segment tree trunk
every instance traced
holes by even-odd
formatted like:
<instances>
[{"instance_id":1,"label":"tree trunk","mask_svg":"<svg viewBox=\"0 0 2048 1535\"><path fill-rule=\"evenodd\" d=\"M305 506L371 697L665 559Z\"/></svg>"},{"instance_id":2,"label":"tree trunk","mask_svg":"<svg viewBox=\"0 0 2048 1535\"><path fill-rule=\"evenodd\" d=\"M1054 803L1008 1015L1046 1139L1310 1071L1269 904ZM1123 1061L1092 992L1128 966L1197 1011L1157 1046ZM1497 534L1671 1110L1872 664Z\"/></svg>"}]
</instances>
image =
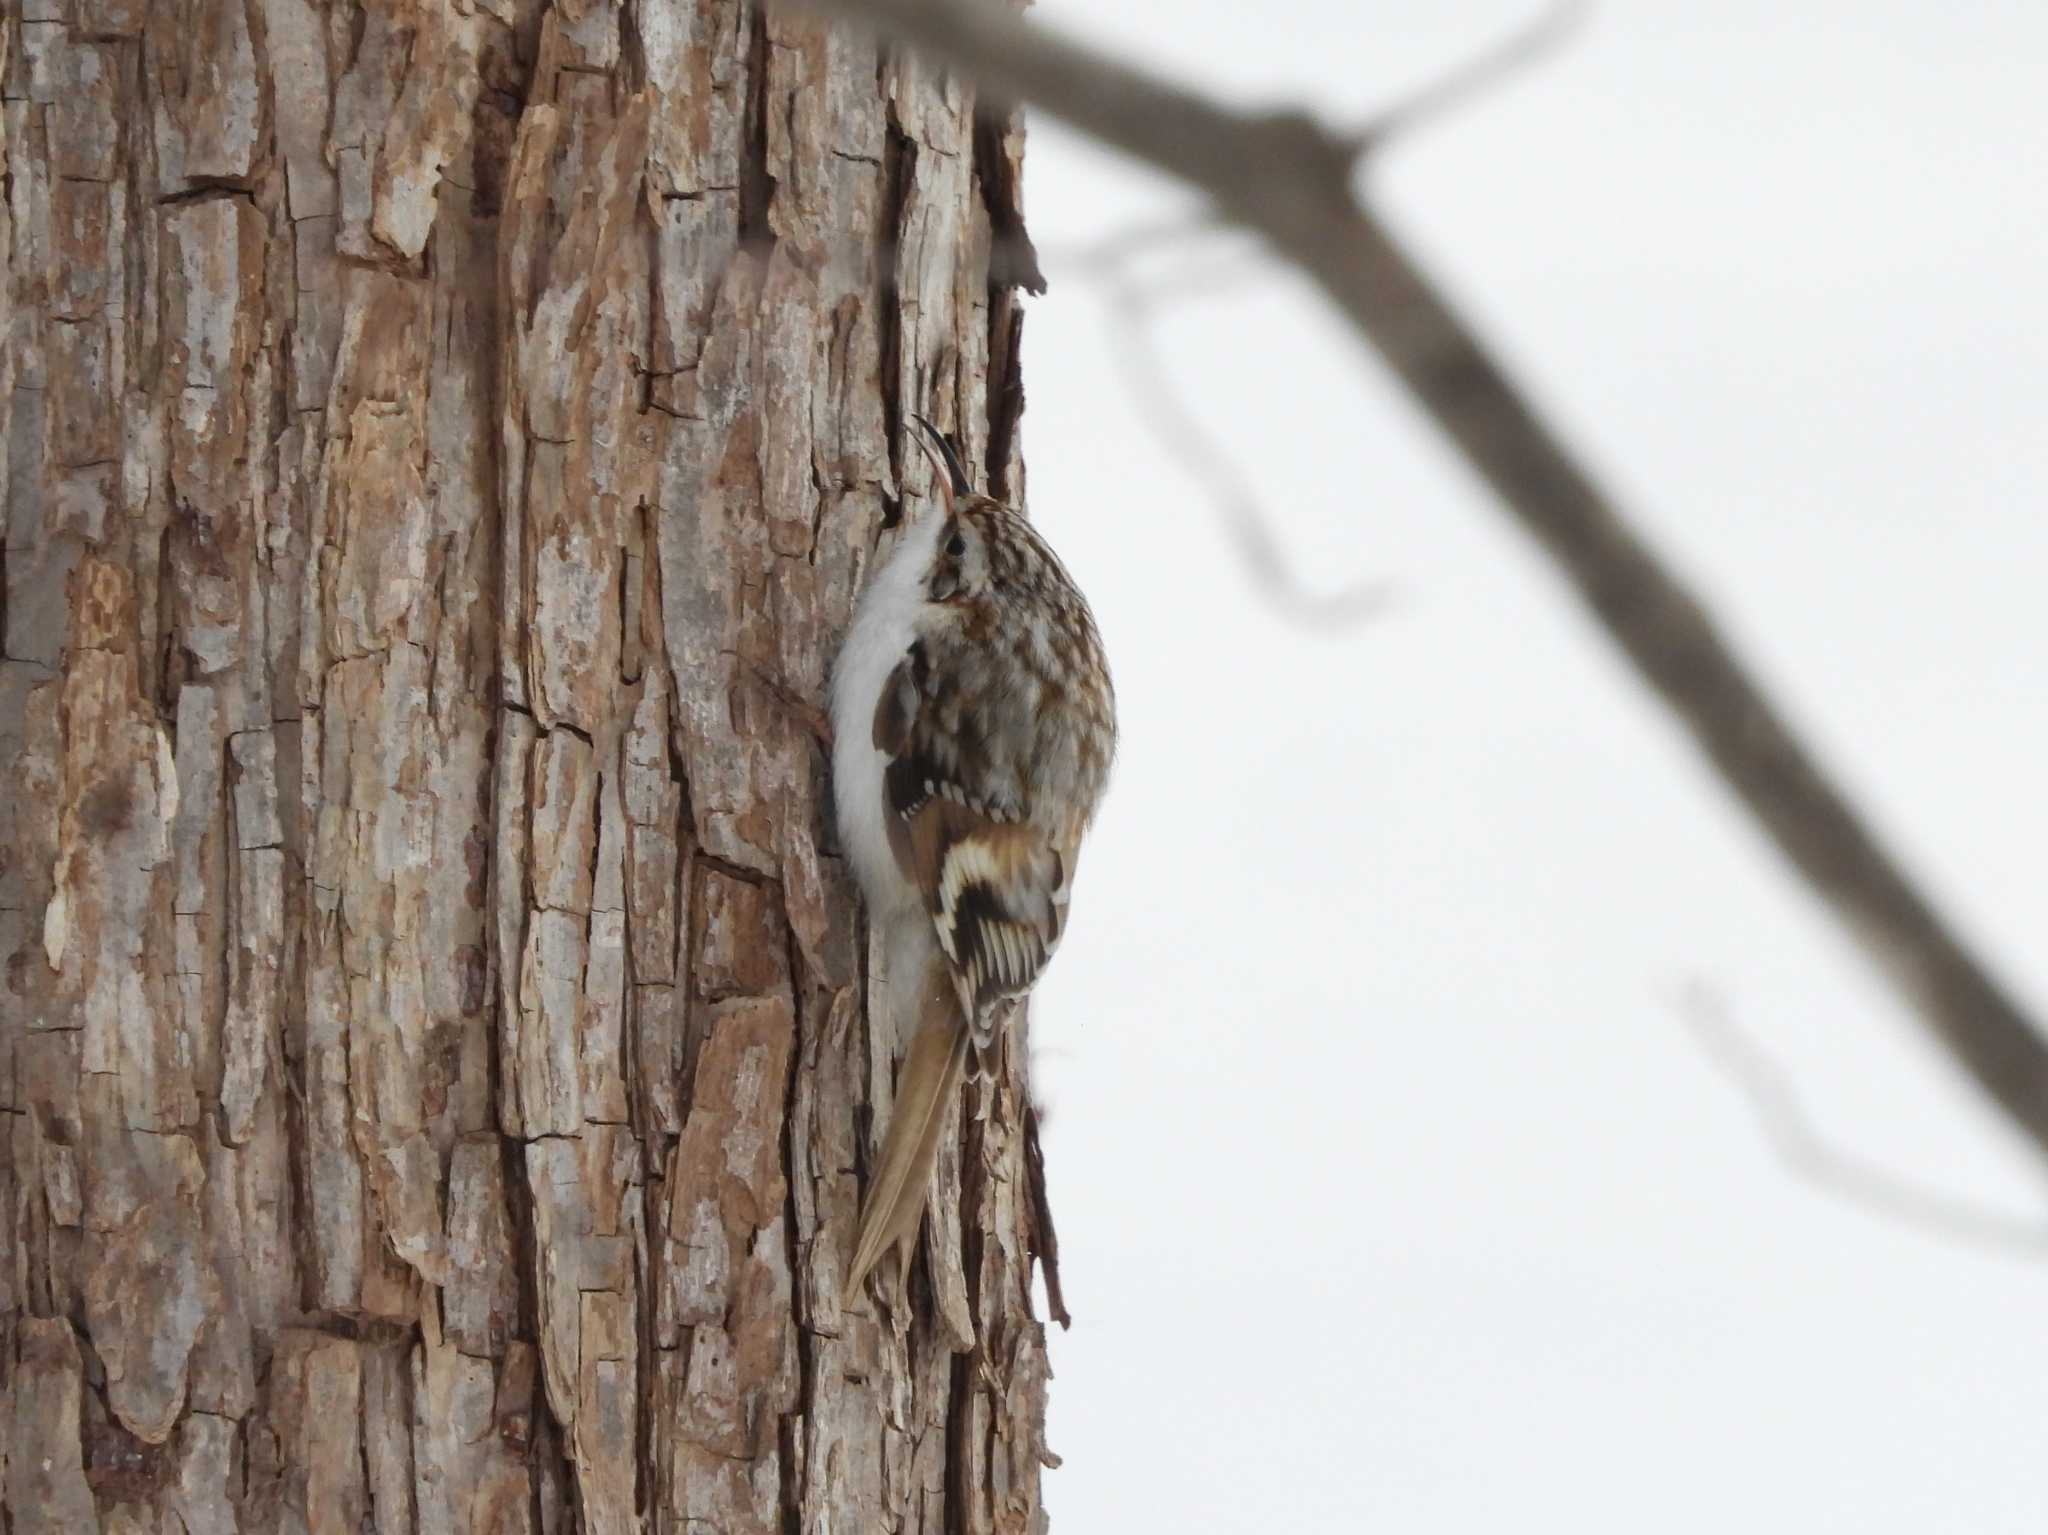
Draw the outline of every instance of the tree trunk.
<instances>
[{"instance_id":1,"label":"tree trunk","mask_svg":"<svg viewBox=\"0 0 2048 1535\"><path fill-rule=\"evenodd\" d=\"M1037 1529L1046 1350L1032 1307L1021 1049L1013 1044L993 1111L944 1158L928 1256L849 1307L839 1297L862 1183L888 1114L893 1029L867 1012L865 927L829 827L819 711L835 646L878 538L928 478L901 429L912 409L958 425L998 493L1018 494L1015 284L1034 277L1017 205L1021 133L946 78L746 0L482 0L475 6L389 0L20 0L5 29L4 632L0 689L0 1318L6 1321L3 1530L29 1532L971 1531Z\"/></svg>"}]
</instances>

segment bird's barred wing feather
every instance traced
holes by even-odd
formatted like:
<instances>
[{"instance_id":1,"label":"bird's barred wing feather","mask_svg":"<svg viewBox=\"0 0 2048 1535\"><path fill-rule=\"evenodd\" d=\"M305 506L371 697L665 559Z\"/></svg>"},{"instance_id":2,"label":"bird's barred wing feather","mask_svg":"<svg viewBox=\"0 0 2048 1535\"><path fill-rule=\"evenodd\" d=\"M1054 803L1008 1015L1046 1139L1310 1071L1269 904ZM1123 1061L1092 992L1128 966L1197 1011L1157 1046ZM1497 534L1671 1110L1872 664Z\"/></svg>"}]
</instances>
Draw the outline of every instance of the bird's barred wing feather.
<instances>
[{"instance_id":1,"label":"bird's barred wing feather","mask_svg":"<svg viewBox=\"0 0 2048 1535\"><path fill-rule=\"evenodd\" d=\"M993 1002L1029 991L1057 945L1064 925L1066 886L1060 857L1036 828L1020 823L998 824L951 800L936 797L910 816L912 865L943 950L979 1022Z\"/></svg>"},{"instance_id":2,"label":"bird's barred wing feather","mask_svg":"<svg viewBox=\"0 0 2048 1535\"><path fill-rule=\"evenodd\" d=\"M922 709L914 672L920 658L913 651L884 689L874 719L874 745L890 759L883 775L884 808L897 861L921 893L978 1035L992 1002L1030 990L1060 940L1066 915L1071 870L1042 829L981 803L959 778L958 766Z\"/></svg>"}]
</instances>

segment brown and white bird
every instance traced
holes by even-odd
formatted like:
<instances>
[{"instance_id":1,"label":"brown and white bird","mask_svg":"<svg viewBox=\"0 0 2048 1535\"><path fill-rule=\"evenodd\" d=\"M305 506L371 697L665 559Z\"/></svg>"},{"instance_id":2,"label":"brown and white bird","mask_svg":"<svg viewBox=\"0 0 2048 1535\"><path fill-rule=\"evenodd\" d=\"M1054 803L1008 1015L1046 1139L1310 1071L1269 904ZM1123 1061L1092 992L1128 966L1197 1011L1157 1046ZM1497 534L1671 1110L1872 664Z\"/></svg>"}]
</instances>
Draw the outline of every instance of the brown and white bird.
<instances>
[{"instance_id":1,"label":"brown and white bird","mask_svg":"<svg viewBox=\"0 0 2048 1535\"><path fill-rule=\"evenodd\" d=\"M1081 841L1103 796L1116 744L1114 695L1098 631L1088 605L1057 557L1021 514L975 491L952 445L923 417L915 417L938 472L943 501L912 520L864 591L838 661L832 687L835 799L839 829L884 944L885 995L898 1029L915 1024L879 1163L872 1177L846 1285L850 1295L890 1247L915 1240L943 1126L970 1059L992 1051L1001 1010L1032 987L1061 939Z\"/></svg>"}]
</instances>

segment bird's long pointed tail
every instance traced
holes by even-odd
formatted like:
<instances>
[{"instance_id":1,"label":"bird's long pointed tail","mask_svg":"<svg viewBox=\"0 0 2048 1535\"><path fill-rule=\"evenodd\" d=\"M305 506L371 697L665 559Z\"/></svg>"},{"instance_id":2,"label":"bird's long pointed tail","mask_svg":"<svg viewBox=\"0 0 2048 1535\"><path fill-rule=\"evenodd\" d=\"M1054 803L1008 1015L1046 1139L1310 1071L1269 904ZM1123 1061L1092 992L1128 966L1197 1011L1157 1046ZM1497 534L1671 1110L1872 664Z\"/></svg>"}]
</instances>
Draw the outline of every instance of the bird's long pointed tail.
<instances>
[{"instance_id":1,"label":"bird's long pointed tail","mask_svg":"<svg viewBox=\"0 0 2048 1535\"><path fill-rule=\"evenodd\" d=\"M929 987L920 1027L898 1077L894 1109L862 1215L858 1240L845 1285L848 1297L856 1293L864 1278L895 1244L914 1241L922 1215L942 1130L963 1082L970 1044L970 1029L962 1022L948 987Z\"/></svg>"}]
</instances>

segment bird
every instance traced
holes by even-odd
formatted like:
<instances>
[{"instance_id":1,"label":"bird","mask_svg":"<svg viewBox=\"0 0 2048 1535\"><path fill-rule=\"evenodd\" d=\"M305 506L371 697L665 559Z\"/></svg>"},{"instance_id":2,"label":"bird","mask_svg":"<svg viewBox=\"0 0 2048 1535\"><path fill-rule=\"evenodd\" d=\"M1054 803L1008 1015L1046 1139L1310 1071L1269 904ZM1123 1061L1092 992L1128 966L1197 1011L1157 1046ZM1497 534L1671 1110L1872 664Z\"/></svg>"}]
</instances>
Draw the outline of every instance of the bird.
<instances>
[{"instance_id":1,"label":"bird","mask_svg":"<svg viewBox=\"0 0 2048 1535\"><path fill-rule=\"evenodd\" d=\"M834 667L830 698L835 820L882 948L885 1005L911 1041L897 1081L893 1114L870 1183L845 1284L850 1298L888 1250L914 1248L943 1126L972 1060L983 1077L1012 1004L1036 984L1064 934L1079 850L1104 797L1117 745L1115 695L1100 634L1086 598L1048 543L1018 510L976 491L957 450L930 420L913 415L939 494L901 527L894 548L865 585Z\"/></svg>"}]
</instances>

